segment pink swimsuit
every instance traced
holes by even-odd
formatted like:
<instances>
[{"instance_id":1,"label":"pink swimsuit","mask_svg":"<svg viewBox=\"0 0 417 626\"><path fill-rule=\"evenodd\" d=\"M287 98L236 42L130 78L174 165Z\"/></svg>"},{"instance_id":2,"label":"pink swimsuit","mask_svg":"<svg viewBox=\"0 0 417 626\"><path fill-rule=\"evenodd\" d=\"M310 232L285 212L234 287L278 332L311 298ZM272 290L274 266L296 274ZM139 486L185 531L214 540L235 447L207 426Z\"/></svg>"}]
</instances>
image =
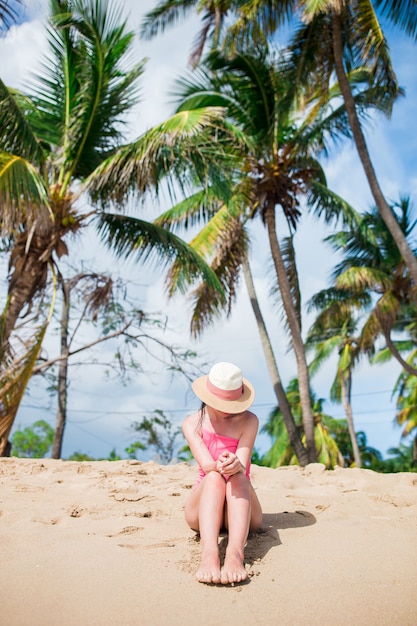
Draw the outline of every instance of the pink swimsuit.
<instances>
[{"instance_id":1,"label":"pink swimsuit","mask_svg":"<svg viewBox=\"0 0 417 626\"><path fill-rule=\"evenodd\" d=\"M220 435L214 432L210 432L202 428L201 431L202 438L211 455L213 460L217 460L221 454L227 450L228 452L236 453L239 441L238 439ZM199 466L199 474L196 482L194 488L198 485L205 476L205 472ZM246 471L246 476L250 479L250 463Z\"/></svg>"}]
</instances>

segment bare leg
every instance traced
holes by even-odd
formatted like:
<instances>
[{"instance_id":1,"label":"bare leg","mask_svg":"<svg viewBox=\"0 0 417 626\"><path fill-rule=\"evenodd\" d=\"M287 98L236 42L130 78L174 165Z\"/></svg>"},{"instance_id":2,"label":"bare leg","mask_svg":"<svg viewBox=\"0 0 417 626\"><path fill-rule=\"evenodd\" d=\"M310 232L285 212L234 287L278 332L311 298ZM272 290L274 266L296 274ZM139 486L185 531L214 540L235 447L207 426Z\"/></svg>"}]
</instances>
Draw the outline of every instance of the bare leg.
<instances>
[{"instance_id":1,"label":"bare leg","mask_svg":"<svg viewBox=\"0 0 417 626\"><path fill-rule=\"evenodd\" d=\"M250 493L251 511L251 515L249 531L252 532L256 532L261 528L263 519L262 509L258 498L255 490L253 487L252 483L250 483Z\"/></svg>"},{"instance_id":2,"label":"bare leg","mask_svg":"<svg viewBox=\"0 0 417 626\"><path fill-rule=\"evenodd\" d=\"M200 566L196 574L196 578L199 582L208 583L219 583L221 579L218 540L219 533L223 522L226 486L224 478L216 472L209 472L205 477L187 502L185 509L186 519L189 525L200 533L202 552Z\"/></svg>"},{"instance_id":3,"label":"bare leg","mask_svg":"<svg viewBox=\"0 0 417 626\"><path fill-rule=\"evenodd\" d=\"M221 583L226 584L238 583L247 579L247 573L244 566L244 549L251 521L251 488L250 481L241 473L230 477L226 487L227 517L228 535L229 535L224 564L221 571Z\"/></svg>"}]
</instances>

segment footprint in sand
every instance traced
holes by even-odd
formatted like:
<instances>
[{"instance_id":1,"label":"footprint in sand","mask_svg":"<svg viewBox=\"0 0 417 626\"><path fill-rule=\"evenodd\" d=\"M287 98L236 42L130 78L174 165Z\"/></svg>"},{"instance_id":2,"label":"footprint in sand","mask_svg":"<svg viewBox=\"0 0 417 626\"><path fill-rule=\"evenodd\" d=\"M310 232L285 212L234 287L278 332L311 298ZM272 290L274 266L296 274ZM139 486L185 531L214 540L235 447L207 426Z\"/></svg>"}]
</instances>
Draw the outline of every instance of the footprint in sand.
<instances>
[{"instance_id":1,"label":"footprint in sand","mask_svg":"<svg viewBox=\"0 0 417 626\"><path fill-rule=\"evenodd\" d=\"M50 519L42 518L32 518L32 520L31 521L35 523L40 523L48 525L55 525L59 523L61 521L60 518L54 518Z\"/></svg>"},{"instance_id":2,"label":"footprint in sand","mask_svg":"<svg viewBox=\"0 0 417 626\"><path fill-rule=\"evenodd\" d=\"M145 529L143 528L145 527L133 526L127 526L129 527L125 527L120 531L116 533L105 535L108 537L118 537L122 535L132 535Z\"/></svg>"},{"instance_id":3,"label":"footprint in sand","mask_svg":"<svg viewBox=\"0 0 417 626\"><path fill-rule=\"evenodd\" d=\"M133 492L126 491L120 492L122 491L116 491L109 496L118 502L138 502L144 500L155 500L155 498L148 496L138 496L137 491Z\"/></svg>"},{"instance_id":4,"label":"footprint in sand","mask_svg":"<svg viewBox=\"0 0 417 626\"><path fill-rule=\"evenodd\" d=\"M372 495L371 497L374 501L379 502L383 502L394 506L398 508L406 508L414 505L415 501L408 500L408 499L402 496L392 496L388 494L381 494L376 496Z\"/></svg>"},{"instance_id":5,"label":"footprint in sand","mask_svg":"<svg viewBox=\"0 0 417 626\"><path fill-rule=\"evenodd\" d=\"M14 487L14 491L19 492L42 492L46 490L43 487L31 485L17 485Z\"/></svg>"}]
</instances>

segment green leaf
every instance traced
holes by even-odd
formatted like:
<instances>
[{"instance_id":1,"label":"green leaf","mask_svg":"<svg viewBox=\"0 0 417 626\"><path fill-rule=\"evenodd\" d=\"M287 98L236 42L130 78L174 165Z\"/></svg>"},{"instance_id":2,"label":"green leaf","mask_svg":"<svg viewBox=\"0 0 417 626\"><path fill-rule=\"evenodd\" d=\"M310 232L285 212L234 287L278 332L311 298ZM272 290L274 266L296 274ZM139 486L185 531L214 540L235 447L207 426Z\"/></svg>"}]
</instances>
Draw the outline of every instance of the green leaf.
<instances>
[{"instance_id":1,"label":"green leaf","mask_svg":"<svg viewBox=\"0 0 417 626\"><path fill-rule=\"evenodd\" d=\"M152 262L160 268L165 267L177 259L181 259L181 273L176 283L176 288L183 293L187 291L189 284L198 279L203 279L213 288L222 293L222 286L214 273L200 255L195 252L188 244L176 235L161 227L146 221L131 217L105 213L100 216L99 230L103 238L119 257L135 256L137 261Z\"/></svg>"},{"instance_id":2,"label":"green leaf","mask_svg":"<svg viewBox=\"0 0 417 626\"><path fill-rule=\"evenodd\" d=\"M2 207L1 230L4 235L16 232L22 223L32 224L36 222L40 225L41 221L51 220L47 190L44 182L37 169L27 160L16 155L0 152L0 203Z\"/></svg>"}]
</instances>

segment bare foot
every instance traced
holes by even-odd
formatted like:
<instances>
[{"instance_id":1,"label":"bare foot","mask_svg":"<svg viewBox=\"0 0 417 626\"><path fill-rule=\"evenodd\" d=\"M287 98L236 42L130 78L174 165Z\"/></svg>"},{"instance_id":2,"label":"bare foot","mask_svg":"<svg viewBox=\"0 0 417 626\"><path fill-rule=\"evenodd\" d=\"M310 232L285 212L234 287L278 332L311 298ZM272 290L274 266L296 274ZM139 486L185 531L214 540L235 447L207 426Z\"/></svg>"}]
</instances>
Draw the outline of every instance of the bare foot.
<instances>
[{"instance_id":1,"label":"bare foot","mask_svg":"<svg viewBox=\"0 0 417 626\"><path fill-rule=\"evenodd\" d=\"M243 563L243 553L237 550L228 550L227 548L226 552L224 564L221 570L221 584L228 584L239 583L247 579L248 576Z\"/></svg>"},{"instance_id":2,"label":"bare foot","mask_svg":"<svg viewBox=\"0 0 417 626\"><path fill-rule=\"evenodd\" d=\"M200 566L195 576L198 582L209 584L214 583L219 583L221 580L220 565L218 549L210 550L203 550Z\"/></svg>"}]
</instances>

